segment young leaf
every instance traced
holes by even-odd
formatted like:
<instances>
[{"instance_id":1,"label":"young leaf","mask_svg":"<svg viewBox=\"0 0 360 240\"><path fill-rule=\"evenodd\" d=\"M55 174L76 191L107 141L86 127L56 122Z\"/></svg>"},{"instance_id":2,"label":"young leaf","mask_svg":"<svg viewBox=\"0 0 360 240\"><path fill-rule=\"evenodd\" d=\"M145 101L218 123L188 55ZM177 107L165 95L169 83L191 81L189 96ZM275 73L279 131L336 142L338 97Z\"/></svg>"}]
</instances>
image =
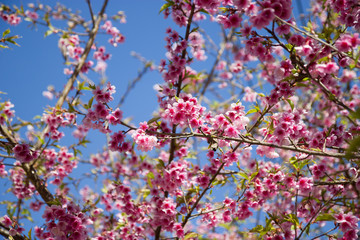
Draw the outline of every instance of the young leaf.
<instances>
[{"instance_id":1,"label":"young leaf","mask_svg":"<svg viewBox=\"0 0 360 240\"><path fill-rule=\"evenodd\" d=\"M10 33L10 29L8 29L4 31L2 36L4 37Z\"/></svg>"},{"instance_id":2,"label":"young leaf","mask_svg":"<svg viewBox=\"0 0 360 240\"><path fill-rule=\"evenodd\" d=\"M286 100L289 104L292 110L294 109L294 104L290 99L286 99Z\"/></svg>"},{"instance_id":3,"label":"young leaf","mask_svg":"<svg viewBox=\"0 0 360 240\"><path fill-rule=\"evenodd\" d=\"M250 178L249 177L246 173L240 172L237 174L239 175L249 181L250 181Z\"/></svg>"},{"instance_id":4,"label":"young leaf","mask_svg":"<svg viewBox=\"0 0 360 240\"><path fill-rule=\"evenodd\" d=\"M251 109L245 114L247 115L257 112L258 112L258 110L254 108L255 109Z\"/></svg>"},{"instance_id":5,"label":"young leaf","mask_svg":"<svg viewBox=\"0 0 360 240\"><path fill-rule=\"evenodd\" d=\"M322 214L320 214L317 216L315 221L317 222L318 221L334 221L335 219L335 218L332 214L324 213Z\"/></svg>"},{"instance_id":6,"label":"young leaf","mask_svg":"<svg viewBox=\"0 0 360 240\"><path fill-rule=\"evenodd\" d=\"M184 240L190 239L191 238L195 238L195 240L198 236L198 234L194 232L189 232L189 234L188 232L184 238Z\"/></svg>"},{"instance_id":7,"label":"young leaf","mask_svg":"<svg viewBox=\"0 0 360 240\"><path fill-rule=\"evenodd\" d=\"M163 11L172 6L173 4L174 6L174 2L170 1L166 2L168 3L163 4L161 8L160 9L159 14Z\"/></svg>"}]
</instances>

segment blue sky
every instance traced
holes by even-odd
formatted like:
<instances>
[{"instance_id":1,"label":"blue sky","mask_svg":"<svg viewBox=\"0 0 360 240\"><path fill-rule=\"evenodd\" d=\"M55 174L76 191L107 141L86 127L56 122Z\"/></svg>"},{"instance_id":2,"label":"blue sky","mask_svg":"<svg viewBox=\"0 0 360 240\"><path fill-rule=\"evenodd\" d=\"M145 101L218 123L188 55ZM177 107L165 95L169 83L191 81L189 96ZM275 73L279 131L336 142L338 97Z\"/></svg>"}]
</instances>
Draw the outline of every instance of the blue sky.
<instances>
[{"instance_id":1,"label":"blue sky","mask_svg":"<svg viewBox=\"0 0 360 240\"><path fill-rule=\"evenodd\" d=\"M26 119L30 119L35 115L41 113L46 104L54 104L55 100L49 101L41 95L48 85L53 85L59 90L66 82L68 77L63 74L63 60L57 46L58 36L51 35L44 39L44 33L46 29L42 26L32 29L28 27L29 23L24 21L19 25L11 28L11 34L23 36L17 41L21 47L11 46L11 50L2 50L0 58L1 84L2 91L8 94L2 99L9 99L15 104L17 116ZM158 63L165 53L164 43L165 29L171 25L171 21L163 19L163 15L158 13L163 1L109 1L107 12L109 16L120 10L125 11L128 23L116 25L126 38L125 43L120 45L116 48L105 42L106 49L112 54L112 58L108 63L108 70L106 74L110 82L116 85L119 96L125 91L128 81L136 77L138 69L141 69L142 65L138 60L130 56L131 51L137 52L149 60L153 60ZM161 81L160 75L150 72L138 85L137 90L142 89L141 94L130 93L128 101L132 103L130 108L124 107L124 112L138 120L142 118L136 115L143 114L145 109L154 109L156 102L155 93L151 86ZM88 15L85 1L62 1L63 4L73 9L81 9L85 16ZM1 23L0 31L3 31L10 26ZM48 1L51 6L56 1ZM100 7L95 4L94 11ZM10 1L17 4L21 1ZM93 82L99 81L94 77ZM92 1L96 4L101 1ZM133 107L137 105L142 108ZM150 115L152 111L146 113ZM55 20L54 25L58 24Z\"/></svg>"}]
</instances>

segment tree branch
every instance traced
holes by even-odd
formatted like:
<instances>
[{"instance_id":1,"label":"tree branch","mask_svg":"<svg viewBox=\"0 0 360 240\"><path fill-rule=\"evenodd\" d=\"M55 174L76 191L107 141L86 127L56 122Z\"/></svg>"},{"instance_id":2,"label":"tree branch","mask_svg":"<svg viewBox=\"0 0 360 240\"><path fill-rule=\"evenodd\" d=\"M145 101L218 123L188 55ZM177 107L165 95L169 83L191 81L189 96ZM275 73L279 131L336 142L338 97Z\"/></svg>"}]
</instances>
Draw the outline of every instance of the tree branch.
<instances>
[{"instance_id":1,"label":"tree branch","mask_svg":"<svg viewBox=\"0 0 360 240\"><path fill-rule=\"evenodd\" d=\"M348 154L344 153L324 152L320 150L319 151L306 149L304 148L295 147L291 145L279 145L272 143L267 142L258 140L253 138L249 138L248 136L244 135L240 135L239 134L240 138L226 137L227 136L206 135L198 133L168 133L152 131L147 131L148 133L160 135L165 135L170 136L169 139L176 138L182 138L197 137L204 138L208 139L210 137L214 139L219 139L238 142L241 143L246 143L252 145L259 145L266 146L278 149L289 150L296 152L309 154L309 155L329 157L340 158L346 158ZM355 153L350 157L353 159L360 159L360 155Z\"/></svg>"},{"instance_id":2,"label":"tree branch","mask_svg":"<svg viewBox=\"0 0 360 240\"><path fill-rule=\"evenodd\" d=\"M182 224L182 227L184 227L188 221L191 216L192 213L198 205L198 204L207 191L211 186L216 177L217 177L224 166L225 165L225 161L224 163L222 163L217 171L214 175L209 182L208 186L205 188L201 194L197 199L188 213L185 217Z\"/></svg>"}]
</instances>

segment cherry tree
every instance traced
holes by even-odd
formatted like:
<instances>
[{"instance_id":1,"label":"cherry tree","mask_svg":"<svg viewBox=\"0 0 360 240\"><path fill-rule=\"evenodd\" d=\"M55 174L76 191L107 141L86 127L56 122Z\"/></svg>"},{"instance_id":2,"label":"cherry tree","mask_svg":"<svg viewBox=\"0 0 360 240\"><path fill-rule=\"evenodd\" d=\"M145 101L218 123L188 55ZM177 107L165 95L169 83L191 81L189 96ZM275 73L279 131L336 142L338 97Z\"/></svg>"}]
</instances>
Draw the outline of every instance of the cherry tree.
<instances>
[{"instance_id":1,"label":"cherry tree","mask_svg":"<svg viewBox=\"0 0 360 240\"><path fill-rule=\"evenodd\" d=\"M153 63L137 55L144 68L131 83L121 99L113 98L117 87L104 77L112 48L121 46L126 39L119 24L126 22L123 11L111 17L106 14L108 0L104 0L101 7L96 10L88 0L89 20L63 5L49 6L37 3L20 6L0 5L0 16L4 24L13 25L1 35L0 48L16 47L19 36L10 33L13 27L26 21L45 30L45 36L57 35L59 49L65 60L64 72L67 82L63 89L49 88L43 96L56 99L56 105L47 108L36 122L17 118L10 96L2 95L0 109L0 176L9 183L9 192L16 200L5 200L0 203L8 213L0 218L0 234L9 239L231 239L358 239L360 187L360 91L359 87L360 27L360 3L355 0L315 0L310 2L309 13L294 18L292 2L284 0L168 0L159 5L159 12L177 27L164 29L164 50L166 59ZM148 70L158 71L161 77L155 87L158 102L152 118L133 123L122 109L128 92L136 90L135 85ZM73 187L83 180L73 170L89 163L93 167L86 179L102 184L99 189L92 186ZM90 141L89 132L107 136L102 148L94 151L86 147ZM221 42L213 41L203 26L204 22L220 28ZM66 132L71 134L72 142L63 141ZM96 37L101 33L107 35L107 41ZM97 79L87 77L91 73L99 74ZM199 62L206 62L206 68L197 67Z\"/></svg>"}]
</instances>

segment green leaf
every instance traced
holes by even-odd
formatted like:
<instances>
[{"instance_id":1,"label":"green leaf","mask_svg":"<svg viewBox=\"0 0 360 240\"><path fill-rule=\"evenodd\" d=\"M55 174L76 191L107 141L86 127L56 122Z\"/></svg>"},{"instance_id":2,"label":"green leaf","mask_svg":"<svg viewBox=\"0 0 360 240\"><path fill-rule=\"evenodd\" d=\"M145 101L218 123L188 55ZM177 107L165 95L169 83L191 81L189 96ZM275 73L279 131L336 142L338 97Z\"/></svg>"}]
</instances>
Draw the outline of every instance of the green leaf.
<instances>
[{"instance_id":1,"label":"green leaf","mask_svg":"<svg viewBox=\"0 0 360 240\"><path fill-rule=\"evenodd\" d=\"M317 216L315 221L334 221L335 219L335 218L332 214L324 213L322 214L320 214Z\"/></svg>"},{"instance_id":2,"label":"green leaf","mask_svg":"<svg viewBox=\"0 0 360 240\"><path fill-rule=\"evenodd\" d=\"M170 1L169 1L163 5L162 6L160 9L159 14L163 11L172 6L173 4L174 6L174 2Z\"/></svg>"},{"instance_id":3,"label":"green leaf","mask_svg":"<svg viewBox=\"0 0 360 240\"><path fill-rule=\"evenodd\" d=\"M90 109L92 106L93 101L94 97L92 97L88 102L88 103L84 105L85 109Z\"/></svg>"},{"instance_id":4,"label":"green leaf","mask_svg":"<svg viewBox=\"0 0 360 240\"><path fill-rule=\"evenodd\" d=\"M54 32L51 30L47 30L44 35L44 37L46 37L52 34Z\"/></svg>"},{"instance_id":5,"label":"green leaf","mask_svg":"<svg viewBox=\"0 0 360 240\"><path fill-rule=\"evenodd\" d=\"M14 41L11 39L16 39L19 37L15 36L17 37L14 36L6 39L5 40L17 46L21 46Z\"/></svg>"},{"instance_id":6,"label":"green leaf","mask_svg":"<svg viewBox=\"0 0 360 240\"><path fill-rule=\"evenodd\" d=\"M300 161L295 157L291 157L289 160L290 163L295 169L297 171L301 170L300 165Z\"/></svg>"},{"instance_id":7,"label":"green leaf","mask_svg":"<svg viewBox=\"0 0 360 240\"><path fill-rule=\"evenodd\" d=\"M295 168L295 170L299 171L304 167L310 162L310 159L308 159L300 160L295 157L291 157L289 160L290 164Z\"/></svg>"},{"instance_id":8,"label":"green leaf","mask_svg":"<svg viewBox=\"0 0 360 240\"><path fill-rule=\"evenodd\" d=\"M249 177L246 173L240 172L237 174L239 175L249 181L250 181L250 178Z\"/></svg>"},{"instance_id":9,"label":"green leaf","mask_svg":"<svg viewBox=\"0 0 360 240\"><path fill-rule=\"evenodd\" d=\"M4 37L10 33L10 29L8 29L4 31L2 35Z\"/></svg>"},{"instance_id":10,"label":"green leaf","mask_svg":"<svg viewBox=\"0 0 360 240\"><path fill-rule=\"evenodd\" d=\"M150 177L148 178L154 179L155 177L153 173L151 172L150 171L147 175L147 177Z\"/></svg>"},{"instance_id":11,"label":"green leaf","mask_svg":"<svg viewBox=\"0 0 360 240\"><path fill-rule=\"evenodd\" d=\"M259 233L263 231L264 229L262 225L257 225L257 226L251 229L250 232L254 232Z\"/></svg>"},{"instance_id":12,"label":"green leaf","mask_svg":"<svg viewBox=\"0 0 360 240\"><path fill-rule=\"evenodd\" d=\"M99 197L98 197L94 205L96 205L100 202L101 198Z\"/></svg>"},{"instance_id":13,"label":"green leaf","mask_svg":"<svg viewBox=\"0 0 360 240\"><path fill-rule=\"evenodd\" d=\"M351 116L352 117L356 119L360 119L360 108L357 108L356 111L350 114Z\"/></svg>"},{"instance_id":14,"label":"green leaf","mask_svg":"<svg viewBox=\"0 0 360 240\"><path fill-rule=\"evenodd\" d=\"M209 12L205 11L207 10L201 9L200 8L200 12L201 12L205 14L210 15Z\"/></svg>"},{"instance_id":15,"label":"green leaf","mask_svg":"<svg viewBox=\"0 0 360 240\"><path fill-rule=\"evenodd\" d=\"M37 140L41 142L41 144L45 144L45 143L44 139L39 136L40 135L34 135L39 139Z\"/></svg>"},{"instance_id":16,"label":"green leaf","mask_svg":"<svg viewBox=\"0 0 360 240\"><path fill-rule=\"evenodd\" d=\"M199 235L197 233L193 232L190 232L186 234L184 238L184 240L186 240L192 238L197 238Z\"/></svg>"},{"instance_id":17,"label":"green leaf","mask_svg":"<svg viewBox=\"0 0 360 240\"><path fill-rule=\"evenodd\" d=\"M310 228L311 224L307 225L307 226L305 230L306 234L309 235Z\"/></svg>"},{"instance_id":18,"label":"green leaf","mask_svg":"<svg viewBox=\"0 0 360 240\"><path fill-rule=\"evenodd\" d=\"M28 233L28 239L31 240L32 238L31 234L32 232L32 228L31 228Z\"/></svg>"},{"instance_id":19,"label":"green leaf","mask_svg":"<svg viewBox=\"0 0 360 240\"><path fill-rule=\"evenodd\" d=\"M297 87L309 87L309 85L307 84L302 83L298 82L296 84Z\"/></svg>"},{"instance_id":20,"label":"green leaf","mask_svg":"<svg viewBox=\"0 0 360 240\"><path fill-rule=\"evenodd\" d=\"M285 220L289 221L295 224L296 224L297 227L299 225L299 221L296 215L294 214L288 214L285 218Z\"/></svg>"},{"instance_id":21,"label":"green leaf","mask_svg":"<svg viewBox=\"0 0 360 240\"><path fill-rule=\"evenodd\" d=\"M159 120L161 117L155 117L151 119L147 122L148 125Z\"/></svg>"},{"instance_id":22,"label":"green leaf","mask_svg":"<svg viewBox=\"0 0 360 240\"><path fill-rule=\"evenodd\" d=\"M150 189L144 189L143 192L143 198L146 199L146 198L150 193Z\"/></svg>"},{"instance_id":23,"label":"green leaf","mask_svg":"<svg viewBox=\"0 0 360 240\"><path fill-rule=\"evenodd\" d=\"M286 100L289 104L292 110L294 109L294 104L290 99L286 99Z\"/></svg>"},{"instance_id":24,"label":"green leaf","mask_svg":"<svg viewBox=\"0 0 360 240\"><path fill-rule=\"evenodd\" d=\"M224 117L231 123L232 123L232 120L225 114L223 114Z\"/></svg>"},{"instance_id":25,"label":"green leaf","mask_svg":"<svg viewBox=\"0 0 360 240\"><path fill-rule=\"evenodd\" d=\"M165 168L165 163L160 159L156 159L158 162L157 166L156 164L157 169L161 169Z\"/></svg>"},{"instance_id":26,"label":"green leaf","mask_svg":"<svg viewBox=\"0 0 360 240\"><path fill-rule=\"evenodd\" d=\"M257 110L259 109L257 109L253 108L255 109L251 109L245 114L248 115L259 111Z\"/></svg>"},{"instance_id":27,"label":"green leaf","mask_svg":"<svg viewBox=\"0 0 360 240\"><path fill-rule=\"evenodd\" d=\"M353 155L353 153L358 151L360 147L360 136L357 136L357 137L351 140L349 146L346 151L346 158L351 159Z\"/></svg>"},{"instance_id":28,"label":"green leaf","mask_svg":"<svg viewBox=\"0 0 360 240\"><path fill-rule=\"evenodd\" d=\"M147 179L148 185L151 187L149 188L153 188L153 186L151 180L152 179L154 179L154 174L151 172L150 171L147 175Z\"/></svg>"},{"instance_id":29,"label":"green leaf","mask_svg":"<svg viewBox=\"0 0 360 240\"><path fill-rule=\"evenodd\" d=\"M200 27L195 27L197 28L194 28L191 30L191 34L193 32L197 32L199 28ZM195 75L189 75L194 77L191 78L195 77Z\"/></svg>"},{"instance_id":30,"label":"green leaf","mask_svg":"<svg viewBox=\"0 0 360 240\"><path fill-rule=\"evenodd\" d=\"M250 177L250 181L254 179L258 174L258 171L257 171L253 173L252 173Z\"/></svg>"},{"instance_id":31,"label":"green leaf","mask_svg":"<svg viewBox=\"0 0 360 240\"><path fill-rule=\"evenodd\" d=\"M57 198L56 198L48 203L52 204L50 205L54 205L61 206L62 205L59 199Z\"/></svg>"},{"instance_id":32,"label":"green leaf","mask_svg":"<svg viewBox=\"0 0 360 240\"><path fill-rule=\"evenodd\" d=\"M76 112L75 108L71 105L73 104L68 103L68 107L69 107L68 111L71 113Z\"/></svg>"}]
</instances>

